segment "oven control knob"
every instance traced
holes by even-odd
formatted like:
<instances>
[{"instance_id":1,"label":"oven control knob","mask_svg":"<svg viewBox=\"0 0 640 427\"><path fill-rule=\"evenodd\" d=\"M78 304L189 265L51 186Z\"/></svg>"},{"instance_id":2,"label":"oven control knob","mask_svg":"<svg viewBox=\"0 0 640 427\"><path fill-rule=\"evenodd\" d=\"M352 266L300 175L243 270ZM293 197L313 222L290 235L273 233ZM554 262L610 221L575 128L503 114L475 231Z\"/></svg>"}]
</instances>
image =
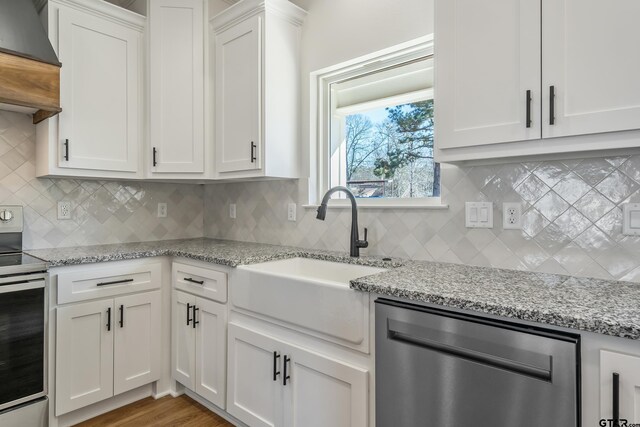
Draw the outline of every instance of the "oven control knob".
<instances>
[{"instance_id":1,"label":"oven control knob","mask_svg":"<svg viewBox=\"0 0 640 427\"><path fill-rule=\"evenodd\" d=\"M0 221L2 221L4 223L11 221L13 218L13 214L11 211L7 210L4 210L0 211Z\"/></svg>"}]
</instances>

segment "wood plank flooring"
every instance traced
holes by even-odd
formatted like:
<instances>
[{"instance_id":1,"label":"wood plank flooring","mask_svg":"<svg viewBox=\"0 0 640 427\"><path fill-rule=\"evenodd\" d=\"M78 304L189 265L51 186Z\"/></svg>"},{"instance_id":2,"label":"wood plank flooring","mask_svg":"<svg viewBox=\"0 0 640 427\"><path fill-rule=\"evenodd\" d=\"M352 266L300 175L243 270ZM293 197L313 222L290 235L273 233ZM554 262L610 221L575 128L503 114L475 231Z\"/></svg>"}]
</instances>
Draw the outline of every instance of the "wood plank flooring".
<instances>
[{"instance_id":1,"label":"wood plank flooring","mask_svg":"<svg viewBox=\"0 0 640 427\"><path fill-rule=\"evenodd\" d=\"M156 400L150 397L120 408L79 424L75 427L148 427L233 427L233 425L185 395L175 398L169 396Z\"/></svg>"}]
</instances>

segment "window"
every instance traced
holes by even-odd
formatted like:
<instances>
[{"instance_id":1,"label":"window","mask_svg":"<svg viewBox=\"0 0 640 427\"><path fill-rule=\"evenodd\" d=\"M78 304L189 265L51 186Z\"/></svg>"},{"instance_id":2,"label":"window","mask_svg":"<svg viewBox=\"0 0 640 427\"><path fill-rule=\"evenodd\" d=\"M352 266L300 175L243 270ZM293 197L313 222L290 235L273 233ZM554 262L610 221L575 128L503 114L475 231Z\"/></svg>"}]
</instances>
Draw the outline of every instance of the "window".
<instances>
[{"instance_id":1,"label":"window","mask_svg":"<svg viewBox=\"0 0 640 427\"><path fill-rule=\"evenodd\" d=\"M347 187L368 206L413 205L440 205L440 165L434 162L434 120L432 43L425 38L375 54L351 64L343 64L317 76L319 95L319 141L317 165L317 196L321 197L328 188L339 185ZM334 198L345 198L341 193L336 193Z\"/></svg>"}]
</instances>

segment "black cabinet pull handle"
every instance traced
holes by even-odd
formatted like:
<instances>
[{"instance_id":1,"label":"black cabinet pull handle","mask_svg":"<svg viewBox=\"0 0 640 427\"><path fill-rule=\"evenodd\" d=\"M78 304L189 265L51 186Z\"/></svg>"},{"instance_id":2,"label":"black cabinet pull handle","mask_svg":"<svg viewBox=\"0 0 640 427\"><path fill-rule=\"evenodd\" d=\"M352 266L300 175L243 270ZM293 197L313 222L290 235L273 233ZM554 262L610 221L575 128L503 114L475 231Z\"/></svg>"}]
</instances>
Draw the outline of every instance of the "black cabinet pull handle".
<instances>
[{"instance_id":1,"label":"black cabinet pull handle","mask_svg":"<svg viewBox=\"0 0 640 427\"><path fill-rule=\"evenodd\" d=\"M256 148L256 144L252 141L251 142L251 163L253 163L257 160L255 152L257 147Z\"/></svg>"},{"instance_id":2,"label":"black cabinet pull handle","mask_svg":"<svg viewBox=\"0 0 640 427\"><path fill-rule=\"evenodd\" d=\"M153 167L156 167L157 165L157 151L156 147L153 147L152 152L152 163Z\"/></svg>"},{"instance_id":3,"label":"black cabinet pull handle","mask_svg":"<svg viewBox=\"0 0 640 427\"><path fill-rule=\"evenodd\" d=\"M620 387L619 383L620 377L619 373L612 373L613 385L613 391L612 395L613 403L613 413L612 415L614 426L619 426L620 418L619 388Z\"/></svg>"},{"instance_id":4,"label":"black cabinet pull handle","mask_svg":"<svg viewBox=\"0 0 640 427\"><path fill-rule=\"evenodd\" d=\"M526 128L530 128L532 123L531 118L531 100L532 102L531 94L531 90L527 90L526 93Z\"/></svg>"},{"instance_id":5,"label":"black cabinet pull handle","mask_svg":"<svg viewBox=\"0 0 640 427\"><path fill-rule=\"evenodd\" d=\"M135 280L131 278L132 279L126 279L114 281L104 282L97 283L96 286L104 286L118 284L133 282Z\"/></svg>"},{"instance_id":6,"label":"black cabinet pull handle","mask_svg":"<svg viewBox=\"0 0 640 427\"><path fill-rule=\"evenodd\" d=\"M550 125L554 125L555 123L555 86L551 85L553 86L550 86Z\"/></svg>"},{"instance_id":7,"label":"black cabinet pull handle","mask_svg":"<svg viewBox=\"0 0 640 427\"><path fill-rule=\"evenodd\" d=\"M284 358L284 368L283 382L283 386L286 386L287 384L287 380L291 378L290 377L287 373L288 367L288 365L291 360L292 359L285 355Z\"/></svg>"},{"instance_id":8,"label":"black cabinet pull handle","mask_svg":"<svg viewBox=\"0 0 640 427\"><path fill-rule=\"evenodd\" d=\"M64 158L65 161L69 161L69 139L65 139L64 145L65 149Z\"/></svg>"},{"instance_id":9,"label":"black cabinet pull handle","mask_svg":"<svg viewBox=\"0 0 640 427\"><path fill-rule=\"evenodd\" d=\"M120 305L119 310L120 317L119 322L120 329L121 328L123 328L124 324L124 305Z\"/></svg>"},{"instance_id":10,"label":"black cabinet pull handle","mask_svg":"<svg viewBox=\"0 0 640 427\"><path fill-rule=\"evenodd\" d=\"M111 331L111 308L110 306L107 310L107 331Z\"/></svg>"},{"instance_id":11,"label":"black cabinet pull handle","mask_svg":"<svg viewBox=\"0 0 640 427\"><path fill-rule=\"evenodd\" d=\"M203 285L204 283L204 281L199 281L192 278L183 278L183 280L189 282L199 284L199 285Z\"/></svg>"},{"instance_id":12,"label":"black cabinet pull handle","mask_svg":"<svg viewBox=\"0 0 640 427\"><path fill-rule=\"evenodd\" d=\"M197 319L197 318L196 314L198 310L199 312L199 308L194 305L192 306L193 312L193 324L192 322L193 328L196 328L196 325L200 323Z\"/></svg>"},{"instance_id":13,"label":"black cabinet pull handle","mask_svg":"<svg viewBox=\"0 0 640 427\"><path fill-rule=\"evenodd\" d=\"M280 375L280 371L277 370L277 363L280 356L277 352L278 351L273 351L273 381L277 381L277 376Z\"/></svg>"},{"instance_id":14,"label":"black cabinet pull handle","mask_svg":"<svg viewBox=\"0 0 640 427\"><path fill-rule=\"evenodd\" d=\"M186 311L187 317L187 326L190 325L190 324L192 320L190 317L190 312L192 305L191 307L190 303L187 303L187 313Z\"/></svg>"}]
</instances>

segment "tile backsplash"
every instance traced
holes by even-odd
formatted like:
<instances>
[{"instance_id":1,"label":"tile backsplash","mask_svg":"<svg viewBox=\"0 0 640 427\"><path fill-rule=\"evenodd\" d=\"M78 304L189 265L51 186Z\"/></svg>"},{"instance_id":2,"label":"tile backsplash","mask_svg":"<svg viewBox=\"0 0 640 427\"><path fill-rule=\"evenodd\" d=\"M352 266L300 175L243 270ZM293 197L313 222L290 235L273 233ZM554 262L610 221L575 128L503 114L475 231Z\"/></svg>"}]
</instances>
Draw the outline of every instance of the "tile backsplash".
<instances>
[{"instance_id":1,"label":"tile backsplash","mask_svg":"<svg viewBox=\"0 0 640 427\"><path fill-rule=\"evenodd\" d=\"M360 227L368 227L370 247L364 253L574 275L601 278L640 281L640 237L622 236L622 211L620 205L628 201L640 202L640 156L617 157L466 167L444 166L442 173L442 199L450 208L446 210L403 209L360 209ZM262 182L218 184L205 187L205 236L212 237L348 251L350 219L350 209L330 209L324 222L315 219L315 209L301 208L306 201L297 181ZM466 229L464 218L464 201L492 201L494 205L494 229ZM520 202L523 207L523 230L502 230L502 202ZM298 222L287 222L287 203L298 203ZM237 204L237 219L229 219L229 203Z\"/></svg>"},{"instance_id":2,"label":"tile backsplash","mask_svg":"<svg viewBox=\"0 0 640 427\"><path fill-rule=\"evenodd\" d=\"M442 201L450 207L445 210L404 209L361 209L359 226L368 227L370 246L364 253L604 278L640 281L640 237L622 235L622 202L640 202L640 156L613 157L468 167L444 166L442 172ZM25 207L24 248L39 248L197 237L210 237L348 251L350 209L330 209L324 222L315 219L315 210L301 207L306 203L303 181L273 181L204 185L35 178L34 155L35 128L28 115L0 111L0 204L19 204ZM464 223L464 201L494 201L494 229L466 229ZM502 202L520 202L523 206L523 230L502 230ZM57 220L57 203L61 199L72 203L73 220ZM287 221L287 204L298 203L297 222ZM156 218L158 202L167 202L168 218ZM229 219L229 203L237 204L237 219Z\"/></svg>"},{"instance_id":3,"label":"tile backsplash","mask_svg":"<svg viewBox=\"0 0 640 427\"><path fill-rule=\"evenodd\" d=\"M15 204L24 206L25 222L23 244L24 248L41 248L151 240L199 237L203 236L203 185L197 185L82 180L68 179L43 179L35 177L35 128L29 115L0 111L0 204ZM61 200L70 201L72 209L72 220L57 220L57 202ZM160 201L168 204L168 214L166 218L157 218L157 205Z\"/></svg>"}]
</instances>

